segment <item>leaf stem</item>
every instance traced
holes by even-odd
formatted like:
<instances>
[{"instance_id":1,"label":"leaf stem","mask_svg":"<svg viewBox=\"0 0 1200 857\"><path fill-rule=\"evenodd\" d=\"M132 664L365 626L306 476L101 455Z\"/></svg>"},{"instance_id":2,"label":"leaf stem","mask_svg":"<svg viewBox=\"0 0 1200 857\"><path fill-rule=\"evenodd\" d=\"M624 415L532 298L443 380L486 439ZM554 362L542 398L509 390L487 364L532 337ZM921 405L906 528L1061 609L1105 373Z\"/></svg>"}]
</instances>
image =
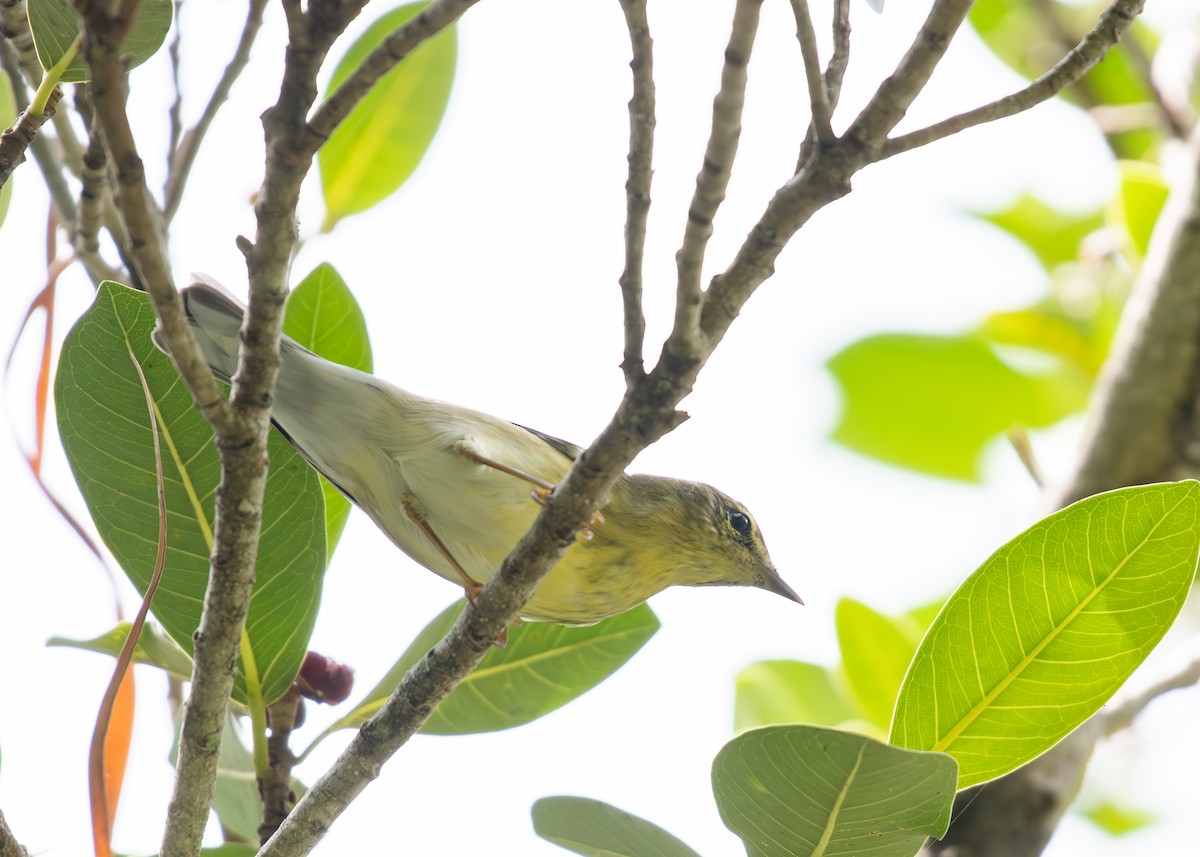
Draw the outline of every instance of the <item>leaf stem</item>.
<instances>
[{"instance_id":1,"label":"leaf stem","mask_svg":"<svg viewBox=\"0 0 1200 857\"><path fill-rule=\"evenodd\" d=\"M45 114L54 88L58 85L66 71L77 55L81 44L82 33L79 33L60 59L51 68L46 70L30 104L29 110L32 116L41 116Z\"/></svg>"}]
</instances>

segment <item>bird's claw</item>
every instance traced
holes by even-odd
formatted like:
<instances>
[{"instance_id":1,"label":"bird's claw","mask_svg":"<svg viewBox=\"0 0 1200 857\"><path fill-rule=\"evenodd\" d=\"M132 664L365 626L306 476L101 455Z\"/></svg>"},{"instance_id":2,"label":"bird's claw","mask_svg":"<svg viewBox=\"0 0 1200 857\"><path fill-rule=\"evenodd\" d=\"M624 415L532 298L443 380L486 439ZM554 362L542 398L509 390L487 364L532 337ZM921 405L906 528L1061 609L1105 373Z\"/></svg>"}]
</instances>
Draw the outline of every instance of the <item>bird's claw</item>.
<instances>
[{"instance_id":1,"label":"bird's claw","mask_svg":"<svg viewBox=\"0 0 1200 857\"><path fill-rule=\"evenodd\" d=\"M582 540L589 541L594 537L594 528L605 523L605 519L601 511L595 511L586 521L579 524L577 530L577 537ZM543 505L553 492L553 489L536 488L531 491L531 496L539 505Z\"/></svg>"}]
</instances>

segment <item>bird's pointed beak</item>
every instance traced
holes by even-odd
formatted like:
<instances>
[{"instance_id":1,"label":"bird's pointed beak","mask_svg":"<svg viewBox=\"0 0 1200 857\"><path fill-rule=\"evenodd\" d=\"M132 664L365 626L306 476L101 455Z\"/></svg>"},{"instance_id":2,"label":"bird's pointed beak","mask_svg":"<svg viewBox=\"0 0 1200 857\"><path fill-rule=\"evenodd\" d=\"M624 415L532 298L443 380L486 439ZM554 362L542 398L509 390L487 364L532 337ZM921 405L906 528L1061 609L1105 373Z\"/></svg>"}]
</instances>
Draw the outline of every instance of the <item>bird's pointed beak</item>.
<instances>
[{"instance_id":1,"label":"bird's pointed beak","mask_svg":"<svg viewBox=\"0 0 1200 857\"><path fill-rule=\"evenodd\" d=\"M804 601L781 577L773 567L764 564L759 580L755 583L757 587L782 596L803 605Z\"/></svg>"}]
</instances>

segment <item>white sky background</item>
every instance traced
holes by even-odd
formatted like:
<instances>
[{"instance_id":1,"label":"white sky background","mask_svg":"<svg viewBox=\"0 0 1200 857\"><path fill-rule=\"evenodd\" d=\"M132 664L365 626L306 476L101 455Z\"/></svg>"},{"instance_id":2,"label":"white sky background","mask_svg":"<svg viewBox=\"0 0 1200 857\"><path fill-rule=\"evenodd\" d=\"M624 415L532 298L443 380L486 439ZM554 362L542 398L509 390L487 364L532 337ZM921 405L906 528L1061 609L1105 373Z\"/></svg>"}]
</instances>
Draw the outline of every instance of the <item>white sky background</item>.
<instances>
[{"instance_id":1,"label":"white sky background","mask_svg":"<svg viewBox=\"0 0 1200 857\"><path fill-rule=\"evenodd\" d=\"M776 275L751 300L684 406L693 419L640 456L633 469L712 482L753 508L781 573L807 600L806 608L759 591L676 589L653 599L664 628L631 663L592 693L532 725L503 733L463 738L417 737L394 758L318 849L319 853L563 855L531 833L529 806L544 794L580 794L607 801L667 828L708 857L744 853L718 818L709 783L710 761L731 734L733 679L741 668L762 657L835 662L834 605L844 595L895 612L945 593L1038 514L1038 494L1006 447L992 449L984 488L928 479L869 462L824 441L839 407L822 362L858 336L883 329L960 330L995 308L1022 306L1041 295L1045 279L1033 259L993 229L963 216L967 208L1000 207L1027 189L1065 206L1088 207L1106 200L1115 177L1109 155L1089 120L1059 103L864 170L849 197L820 212L780 258ZM460 64L448 115L423 166L398 195L326 236L313 236L322 216L315 171L301 209L306 242L294 265L294 282L323 260L338 267L367 312L378 374L404 386L586 443L603 427L622 393L619 290L629 83L627 37L616 1L482 0L460 26ZM13 445L0 442L7 558L0 604L0 647L6 662L0 709L0 809L31 852L48 855L90 854L85 768L92 718L112 662L97 655L42 647L49 636L92 637L113 625L109 583L38 493ZM669 322L676 249L707 133L733 3L652 2L659 117L647 267L648 359L656 357ZM245 270L233 238L253 234L252 196L262 176L260 112L275 99L283 38L282 16L273 4L249 71L211 135L172 235L175 275L202 269L242 291ZM329 572L313 648L354 665L360 694L370 688L415 634L459 592L413 564L356 512ZM722 269L794 162L807 104L788 4L768 2L751 66L742 153L709 250L709 275ZM1114 795L1163 814L1160 825L1116 843L1068 819L1049 854L1178 853L1190 824L1183 782L1199 758L1195 730L1179 728L1197 701L1193 691L1162 702L1098 759ZM138 667L139 719L114 845L125 853L156 851L169 790L169 732L160 676ZM835 127L840 131L906 48L929 3L891 2L882 17L856 1L850 71ZM45 202L31 165L22 168L0 248L8 281L0 296L6 343L41 281ZM905 124L910 129L1006 93L1022 84L964 31ZM185 112L194 119L236 41L244 4L210 0L185 11ZM135 109L156 118L170 101L161 57L134 74ZM25 344L4 397L6 409L26 439L33 346ZM1077 424L1038 439L1043 467L1062 474L1077 435ZM60 336L91 298L77 274L60 289ZM51 436L50 478L78 515L87 514ZM155 187L161 183L161 132L150 126L141 148ZM298 773L309 783L331 762L347 736L329 740ZM300 748L338 712L310 706ZM1196 20L1198 3L1157 9L1179 22ZM392 6L367 10L355 33Z\"/></svg>"}]
</instances>

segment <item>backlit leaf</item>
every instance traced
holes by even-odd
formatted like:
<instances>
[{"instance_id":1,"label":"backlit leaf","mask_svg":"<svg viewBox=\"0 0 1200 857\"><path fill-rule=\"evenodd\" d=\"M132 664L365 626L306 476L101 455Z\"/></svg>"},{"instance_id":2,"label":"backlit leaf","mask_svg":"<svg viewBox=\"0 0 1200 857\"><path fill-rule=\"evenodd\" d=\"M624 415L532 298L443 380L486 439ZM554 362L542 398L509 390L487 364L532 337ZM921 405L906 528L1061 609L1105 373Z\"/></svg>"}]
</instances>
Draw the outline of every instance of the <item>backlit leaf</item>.
<instances>
[{"instance_id":1,"label":"backlit leaf","mask_svg":"<svg viewBox=\"0 0 1200 857\"><path fill-rule=\"evenodd\" d=\"M1094 713L1111 697L1164 635L1181 608L1193 580L1200 543L1200 483L1191 481L1120 489L1085 499L1049 516L999 549L951 596L919 647L899 695L891 736L894 745L951 753L960 763L960 789L998 777L1041 754Z\"/></svg>"},{"instance_id":2,"label":"backlit leaf","mask_svg":"<svg viewBox=\"0 0 1200 857\"><path fill-rule=\"evenodd\" d=\"M39 61L44 69L49 69L62 59L80 33L79 22L70 0L27 0L28 17ZM173 8L172 0L141 0L132 26L120 50L129 68L134 68L147 60L160 48L172 24ZM81 50L70 63L59 82L65 83L83 82L91 78Z\"/></svg>"},{"instance_id":3,"label":"backlit leaf","mask_svg":"<svg viewBox=\"0 0 1200 857\"><path fill-rule=\"evenodd\" d=\"M854 342L830 359L828 365L845 399L840 419L832 434L833 439L854 450L887 462L937 476L973 481L980 478L979 462L984 446L1013 426L1043 428L1084 407L1091 380L1073 366L1059 365L1040 371L1020 371L1000 358L988 343L978 336L943 336L912 334L881 334Z\"/></svg>"},{"instance_id":4,"label":"backlit leaf","mask_svg":"<svg viewBox=\"0 0 1200 857\"><path fill-rule=\"evenodd\" d=\"M412 175L430 145L445 112L454 74L457 49L455 27L449 27L420 45L385 75L333 132L317 154L326 209L324 230L330 230L339 219L368 209L392 194ZM331 93L360 65L365 57L392 33L424 8L426 3L413 3L399 7L377 20L352 44L335 69L328 88Z\"/></svg>"}]
</instances>

